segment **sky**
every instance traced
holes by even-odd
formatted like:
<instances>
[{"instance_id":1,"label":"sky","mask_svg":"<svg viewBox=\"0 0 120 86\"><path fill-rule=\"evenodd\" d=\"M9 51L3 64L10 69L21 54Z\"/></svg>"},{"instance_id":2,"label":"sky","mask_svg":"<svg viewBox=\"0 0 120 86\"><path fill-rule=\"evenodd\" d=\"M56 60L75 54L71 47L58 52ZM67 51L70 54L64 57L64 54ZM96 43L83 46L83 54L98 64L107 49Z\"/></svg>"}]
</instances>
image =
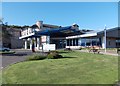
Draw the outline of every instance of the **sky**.
<instances>
[{"instance_id":1,"label":"sky","mask_svg":"<svg viewBox=\"0 0 120 86\"><path fill-rule=\"evenodd\" d=\"M118 25L118 3L116 2L3 2L2 5L2 17L4 18L4 22L8 22L9 25L22 25L20 26L28 25L32 25L36 23L36 21L41 20L46 24L50 24L64 26L69 26L75 23L79 25L80 29L86 29L99 30L104 29L105 24L108 28L115 27L119 26Z\"/></svg>"}]
</instances>

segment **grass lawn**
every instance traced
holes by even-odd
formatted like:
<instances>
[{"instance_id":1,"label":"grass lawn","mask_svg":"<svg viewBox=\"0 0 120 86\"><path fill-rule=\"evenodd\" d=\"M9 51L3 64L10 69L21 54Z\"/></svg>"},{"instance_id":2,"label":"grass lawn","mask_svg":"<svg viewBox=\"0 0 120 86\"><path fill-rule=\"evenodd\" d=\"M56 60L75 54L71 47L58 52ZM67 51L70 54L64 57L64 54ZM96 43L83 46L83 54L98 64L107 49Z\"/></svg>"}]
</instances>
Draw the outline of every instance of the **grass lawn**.
<instances>
[{"instance_id":1,"label":"grass lawn","mask_svg":"<svg viewBox=\"0 0 120 86\"><path fill-rule=\"evenodd\" d=\"M64 56L64 58L56 59L48 59L36 61L30 61L18 63L10 66L3 71L3 75L4 81L3 83L7 83L14 84L18 83L19 84L114 84L117 80L118 82L118 57L116 56L103 55L99 54L86 53L74 51L71 51L67 52L61 51L61 53L60 54Z\"/></svg>"},{"instance_id":2,"label":"grass lawn","mask_svg":"<svg viewBox=\"0 0 120 86\"><path fill-rule=\"evenodd\" d=\"M0 69L0 86L2 85L2 71Z\"/></svg>"}]
</instances>

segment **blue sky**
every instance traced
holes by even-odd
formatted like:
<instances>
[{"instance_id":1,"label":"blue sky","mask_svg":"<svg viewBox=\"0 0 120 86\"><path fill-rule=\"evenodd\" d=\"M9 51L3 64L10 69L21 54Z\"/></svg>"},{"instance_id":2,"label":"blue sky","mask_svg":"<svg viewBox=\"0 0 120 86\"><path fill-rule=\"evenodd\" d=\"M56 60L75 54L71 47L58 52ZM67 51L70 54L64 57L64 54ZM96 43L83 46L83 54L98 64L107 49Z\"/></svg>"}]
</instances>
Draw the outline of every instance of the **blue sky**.
<instances>
[{"instance_id":1,"label":"blue sky","mask_svg":"<svg viewBox=\"0 0 120 86\"><path fill-rule=\"evenodd\" d=\"M39 20L43 20L44 23L56 25L67 26L74 24L72 23L77 23L80 27L80 29L91 29L95 30L104 29L104 25L106 24L108 28L113 27L119 26L118 25L118 3L116 2L3 2L2 5L2 17L4 18L4 22L8 22L8 24L13 25L31 25L35 23L35 22Z\"/></svg>"}]
</instances>

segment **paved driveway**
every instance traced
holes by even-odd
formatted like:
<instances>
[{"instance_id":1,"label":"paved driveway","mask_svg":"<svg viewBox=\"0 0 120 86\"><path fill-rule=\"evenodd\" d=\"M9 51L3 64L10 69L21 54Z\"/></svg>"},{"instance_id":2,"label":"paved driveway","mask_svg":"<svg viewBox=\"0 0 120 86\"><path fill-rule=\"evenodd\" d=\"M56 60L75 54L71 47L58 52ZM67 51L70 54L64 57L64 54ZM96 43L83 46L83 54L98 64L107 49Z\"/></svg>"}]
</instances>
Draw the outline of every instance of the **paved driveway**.
<instances>
[{"instance_id":1,"label":"paved driveway","mask_svg":"<svg viewBox=\"0 0 120 86\"><path fill-rule=\"evenodd\" d=\"M30 50L12 50L16 52L15 54L5 54L1 56L3 57L0 57L0 58L2 61L2 68L3 68L11 64L12 64L23 61L27 58L26 57L33 54Z\"/></svg>"}]
</instances>

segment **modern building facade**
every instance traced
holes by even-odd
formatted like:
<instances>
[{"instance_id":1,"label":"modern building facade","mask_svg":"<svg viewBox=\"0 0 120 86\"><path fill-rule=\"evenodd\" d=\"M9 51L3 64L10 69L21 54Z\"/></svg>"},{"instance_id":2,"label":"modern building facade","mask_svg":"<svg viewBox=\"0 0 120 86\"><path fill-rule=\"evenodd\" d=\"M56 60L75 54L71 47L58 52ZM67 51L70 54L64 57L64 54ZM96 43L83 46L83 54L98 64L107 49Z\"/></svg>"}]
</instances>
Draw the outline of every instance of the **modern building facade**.
<instances>
[{"instance_id":1,"label":"modern building facade","mask_svg":"<svg viewBox=\"0 0 120 86\"><path fill-rule=\"evenodd\" d=\"M32 49L32 45L34 44L36 50L40 50L44 48L50 50L52 50L53 48L53 50L61 48L65 48L66 44L66 37L69 36L77 35L83 32L80 32L79 27L77 24L75 24L71 26L64 27L55 25L43 24L43 21L37 21L39 22L35 22L37 23L29 27L25 28L23 28L21 32L21 37L20 35L19 39L23 39L24 41L24 45L25 49Z\"/></svg>"},{"instance_id":2,"label":"modern building facade","mask_svg":"<svg viewBox=\"0 0 120 86\"><path fill-rule=\"evenodd\" d=\"M100 46L102 48L120 48L120 28L118 27L114 28L112 28L105 31L105 30L97 32L94 32L94 31L80 35L78 35L66 37L67 41L67 45L66 48L70 47L73 48L80 47L81 46L85 47L90 46ZM76 44L75 46L75 41L73 40L78 40L77 46Z\"/></svg>"},{"instance_id":3,"label":"modern building facade","mask_svg":"<svg viewBox=\"0 0 120 86\"><path fill-rule=\"evenodd\" d=\"M27 49L32 49L32 45L34 44L36 50L53 50L63 48L77 48L91 46L100 46L102 48L116 48L120 47L120 28L118 27L110 29L97 32L93 31L87 32L86 33L79 30L79 26L76 24L74 24L71 26L64 27L60 26L47 24L43 24L43 21L39 21L35 24L29 27L23 28L21 32L21 36L18 38L24 40L24 48Z\"/></svg>"}]
</instances>

